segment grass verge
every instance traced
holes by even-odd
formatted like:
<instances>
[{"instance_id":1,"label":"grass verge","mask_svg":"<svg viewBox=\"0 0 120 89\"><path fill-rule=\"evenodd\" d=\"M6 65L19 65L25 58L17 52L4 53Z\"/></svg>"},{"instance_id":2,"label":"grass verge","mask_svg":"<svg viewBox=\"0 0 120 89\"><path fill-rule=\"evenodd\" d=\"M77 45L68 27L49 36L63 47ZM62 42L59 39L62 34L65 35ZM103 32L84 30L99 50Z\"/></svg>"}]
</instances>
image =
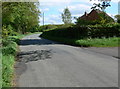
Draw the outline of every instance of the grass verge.
<instances>
[{"instance_id":1,"label":"grass verge","mask_svg":"<svg viewBox=\"0 0 120 89\"><path fill-rule=\"evenodd\" d=\"M2 55L0 56L2 56L0 60L1 60L2 64L2 87L11 87L13 85L12 82L12 81L14 77L14 70L15 58L18 51L18 44L20 40L21 39L26 36L28 35L40 33L41 32L38 32L34 33L23 34L19 34L16 36L9 36L5 39L2 39L2 45L4 46L0 47L0 52L2 52ZM0 82L1 84L1 80Z\"/></svg>"},{"instance_id":2,"label":"grass verge","mask_svg":"<svg viewBox=\"0 0 120 89\"><path fill-rule=\"evenodd\" d=\"M15 58L17 51L17 43L9 38L5 39L1 39L4 40L2 42L3 46L4 47L0 48L0 51L2 51L2 87L8 87L12 86L12 80L14 73L14 68Z\"/></svg>"},{"instance_id":3,"label":"grass verge","mask_svg":"<svg viewBox=\"0 0 120 89\"><path fill-rule=\"evenodd\" d=\"M14 69L13 71L15 60L14 62L15 58L13 55L3 55L2 58L2 66L3 64L2 69L2 87L9 87L13 84L11 82L13 77Z\"/></svg>"},{"instance_id":4,"label":"grass verge","mask_svg":"<svg viewBox=\"0 0 120 89\"><path fill-rule=\"evenodd\" d=\"M90 39L76 40L75 43L79 45L84 45L82 46L86 45L84 46L95 47L116 47L120 46L119 42L120 40L120 38L118 37L112 37L110 38L104 38L98 39L100 38Z\"/></svg>"},{"instance_id":5,"label":"grass verge","mask_svg":"<svg viewBox=\"0 0 120 89\"><path fill-rule=\"evenodd\" d=\"M65 44L73 45L77 46L90 47L116 47L120 46L119 41L120 41L120 37L115 37L107 38L103 38L99 39L101 38L87 39L72 39L64 38L54 37L48 36L43 34L42 37L50 40L61 42Z\"/></svg>"}]
</instances>

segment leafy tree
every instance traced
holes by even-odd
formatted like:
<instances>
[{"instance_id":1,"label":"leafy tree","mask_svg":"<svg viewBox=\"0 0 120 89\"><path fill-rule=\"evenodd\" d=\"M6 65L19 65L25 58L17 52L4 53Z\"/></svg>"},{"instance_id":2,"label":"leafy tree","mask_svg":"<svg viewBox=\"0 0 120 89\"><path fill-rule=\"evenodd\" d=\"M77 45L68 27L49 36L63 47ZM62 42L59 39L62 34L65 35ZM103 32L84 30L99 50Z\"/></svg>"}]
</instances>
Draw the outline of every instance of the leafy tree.
<instances>
[{"instance_id":1,"label":"leafy tree","mask_svg":"<svg viewBox=\"0 0 120 89\"><path fill-rule=\"evenodd\" d=\"M98 14L100 16L101 20L100 19L101 24L104 24L114 22L114 19L108 15L104 12L102 12Z\"/></svg>"},{"instance_id":2,"label":"leafy tree","mask_svg":"<svg viewBox=\"0 0 120 89\"><path fill-rule=\"evenodd\" d=\"M20 32L24 33L29 31L32 27L38 25L39 21L39 18L38 17L40 13L39 9L38 11L37 3L29 2L3 2L2 5L2 25L6 27L7 29L8 25L10 27L11 25L12 30L16 32Z\"/></svg>"},{"instance_id":3,"label":"leafy tree","mask_svg":"<svg viewBox=\"0 0 120 89\"><path fill-rule=\"evenodd\" d=\"M102 3L97 3L99 4L94 3L93 5L95 5L90 9L98 9L96 8L103 10L101 11L105 11L106 8L110 6L111 6L110 3L110 1L103 1L101 0ZM98 0L98 1L99 1L100 0Z\"/></svg>"},{"instance_id":4,"label":"leafy tree","mask_svg":"<svg viewBox=\"0 0 120 89\"><path fill-rule=\"evenodd\" d=\"M71 18L72 20L71 14L68 8L65 8L62 14L61 13L62 19L62 20L64 23L65 24L71 24L72 22Z\"/></svg>"},{"instance_id":5,"label":"leafy tree","mask_svg":"<svg viewBox=\"0 0 120 89\"><path fill-rule=\"evenodd\" d=\"M120 23L120 15L115 15L115 19L116 18L118 23Z\"/></svg>"}]
</instances>

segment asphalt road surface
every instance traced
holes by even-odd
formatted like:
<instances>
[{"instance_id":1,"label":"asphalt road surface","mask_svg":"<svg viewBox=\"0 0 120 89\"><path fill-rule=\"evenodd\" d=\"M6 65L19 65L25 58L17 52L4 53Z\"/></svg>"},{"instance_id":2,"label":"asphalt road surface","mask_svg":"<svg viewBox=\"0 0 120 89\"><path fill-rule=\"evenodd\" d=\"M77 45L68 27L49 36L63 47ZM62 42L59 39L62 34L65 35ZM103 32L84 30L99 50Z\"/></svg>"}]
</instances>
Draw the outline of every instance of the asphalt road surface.
<instances>
[{"instance_id":1,"label":"asphalt road surface","mask_svg":"<svg viewBox=\"0 0 120 89\"><path fill-rule=\"evenodd\" d=\"M19 59L17 60L16 67L16 76L17 86L20 87L118 87L118 59L109 55L102 54L97 52L88 50L78 47L71 46L62 44L48 40L39 37L40 34L32 34L34 35L27 36L22 39L20 45L20 49L21 51L18 55Z\"/></svg>"}]
</instances>

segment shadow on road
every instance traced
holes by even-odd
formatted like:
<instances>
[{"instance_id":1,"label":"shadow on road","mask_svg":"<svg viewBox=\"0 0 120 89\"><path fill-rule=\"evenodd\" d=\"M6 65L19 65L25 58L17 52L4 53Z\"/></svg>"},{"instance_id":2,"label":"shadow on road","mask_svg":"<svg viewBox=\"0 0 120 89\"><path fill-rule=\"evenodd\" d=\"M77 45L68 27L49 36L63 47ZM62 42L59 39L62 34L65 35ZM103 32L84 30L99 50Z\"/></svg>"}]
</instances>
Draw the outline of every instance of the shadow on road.
<instances>
[{"instance_id":1,"label":"shadow on road","mask_svg":"<svg viewBox=\"0 0 120 89\"><path fill-rule=\"evenodd\" d=\"M41 38L39 39L22 39L19 44L22 45L43 45L56 44L58 42L55 42Z\"/></svg>"}]
</instances>

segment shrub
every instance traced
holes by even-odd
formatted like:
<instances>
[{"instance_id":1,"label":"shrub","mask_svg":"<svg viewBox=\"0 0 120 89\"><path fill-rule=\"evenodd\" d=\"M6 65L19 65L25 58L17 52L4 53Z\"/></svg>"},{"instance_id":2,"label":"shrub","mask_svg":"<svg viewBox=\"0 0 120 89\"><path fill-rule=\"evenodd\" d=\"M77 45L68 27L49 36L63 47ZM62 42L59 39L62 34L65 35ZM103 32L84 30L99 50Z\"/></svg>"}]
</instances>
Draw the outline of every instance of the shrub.
<instances>
[{"instance_id":1,"label":"shrub","mask_svg":"<svg viewBox=\"0 0 120 89\"><path fill-rule=\"evenodd\" d=\"M14 42L10 42L9 45L5 46L2 48L0 48L0 51L2 51L2 54L5 55L11 55L9 54L14 55L15 55L17 51L16 47L17 49L17 44Z\"/></svg>"},{"instance_id":2,"label":"shrub","mask_svg":"<svg viewBox=\"0 0 120 89\"><path fill-rule=\"evenodd\" d=\"M2 26L2 38L4 38L8 37L8 35L9 31L7 30L5 26Z\"/></svg>"},{"instance_id":3,"label":"shrub","mask_svg":"<svg viewBox=\"0 0 120 89\"><path fill-rule=\"evenodd\" d=\"M75 24L70 23L72 24L66 24L54 25L50 24L48 25L40 26L40 29L39 30L47 31L59 28L62 28L71 27Z\"/></svg>"},{"instance_id":4,"label":"shrub","mask_svg":"<svg viewBox=\"0 0 120 89\"><path fill-rule=\"evenodd\" d=\"M107 37L105 38L112 37L119 37L120 33L120 24L108 24L104 25L95 25L81 26L78 25L70 27L59 28L52 30L44 32L43 35L47 35L55 37L60 37L71 38L76 39L91 38L98 38Z\"/></svg>"},{"instance_id":5,"label":"shrub","mask_svg":"<svg viewBox=\"0 0 120 89\"><path fill-rule=\"evenodd\" d=\"M8 25L8 27L4 26L2 26L2 38L7 38L9 36L17 36L19 34L17 32L13 31L13 27L12 29L11 25Z\"/></svg>"},{"instance_id":6,"label":"shrub","mask_svg":"<svg viewBox=\"0 0 120 89\"><path fill-rule=\"evenodd\" d=\"M34 33L35 32L40 32L41 30L40 31L40 27L41 26L37 25L28 30L28 32Z\"/></svg>"},{"instance_id":7,"label":"shrub","mask_svg":"<svg viewBox=\"0 0 120 89\"><path fill-rule=\"evenodd\" d=\"M17 36L9 36L8 39L10 41L16 42L18 44L20 40Z\"/></svg>"},{"instance_id":8,"label":"shrub","mask_svg":"<svg viewBox=\"0 0 120 89\"><path fill-rule=\"evenodd\" d=\"M19 42L19 40L17 36L10 36L5 39L2 39L2 43L3 47L1 48L0 49L1 50L3 55L7 55L11 54L15 55L16 51L17 51L16 46L17 48L17 44L15 44Z\"/></svg>"},{"instance_id":9,"label":"shrub","mask_svg":"<svg viewBox=\"0 0 120 89\"><path fill-rule=\"evenodd\" d=\"M18 44L20 39L16 36L10 36L5 39L2 39L2 45L4 46L8 46L8 45L13 43L14 42Z\"/></svg>"},{"instance_id":10,"label":"shrub","mask_svg":"<svg viewBox=\"0 0 120 89\"><path fill-rule=\"evenodd\" d=\"M45 30L44 31L50 29L54 29L58 27L55 25L43 25L45 26L40 26L40 30L43 30L41 31Z\"/></svg>"}]
</instances>

